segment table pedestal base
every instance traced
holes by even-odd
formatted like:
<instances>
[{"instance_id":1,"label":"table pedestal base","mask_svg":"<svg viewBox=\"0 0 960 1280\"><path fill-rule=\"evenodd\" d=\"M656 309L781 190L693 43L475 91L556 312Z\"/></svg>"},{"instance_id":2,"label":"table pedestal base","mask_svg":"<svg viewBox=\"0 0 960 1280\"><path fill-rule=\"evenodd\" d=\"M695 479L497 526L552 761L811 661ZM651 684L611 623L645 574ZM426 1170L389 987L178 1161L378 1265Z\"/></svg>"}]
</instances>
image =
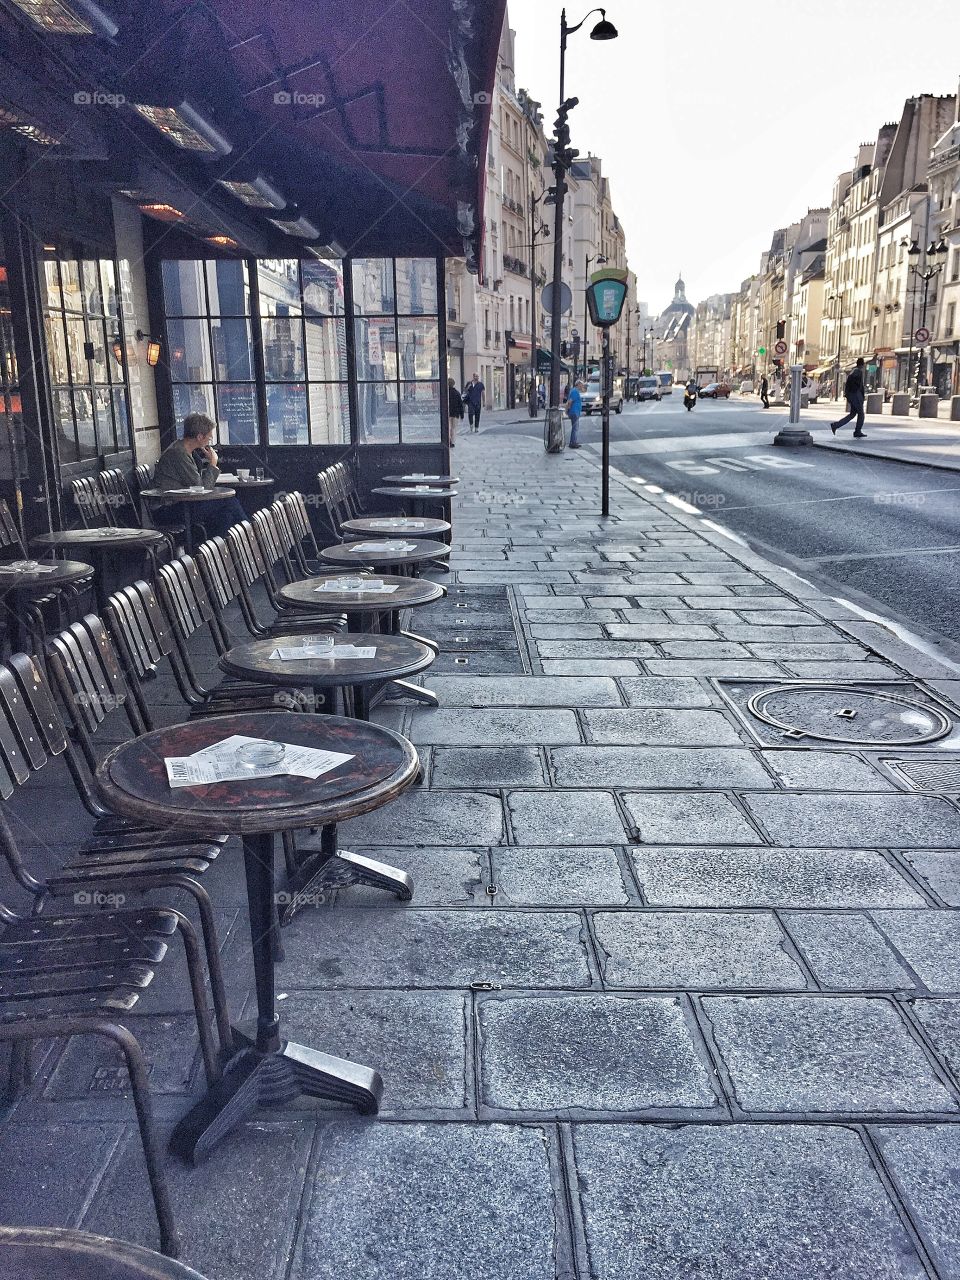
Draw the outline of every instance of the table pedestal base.
<instances>
[{"instance_id":1,"label":"table pedestal base","mask_svg":"<svg viewBox=\"0 0 960 1280\"><path fill-rule=\"evenodd\" d=\"M413 895L413 881L407 872L377 860L336 847L336 828L324 827L321 832L319 847L298 843L294 854L295 870L290 877L287 891L278 897L280 926L288 925L298 911L306 907L321 905L328 901L332 890L356 884L362 884L392 892L400 901L409 901Z\"/></svg>"},{"instance_id":2,"label":"table pedestal base","mask_svg":"<svg viewBox=\"0 0 960 1280\"><path fill-rule=\"evenodd\" d=\"M199 1164L219 1141L261 1107L285 1107L301 1095L327 1099L351 1105L364 1114L377 1114L384 1083L377 1070L292 1042L283 1042L276 1052L261 1052L255 1048L256 1031L238 1029L234 1031L235 1042L245 1046L229 1063L222 1077L177 1125L170 1139L170 1150L192 1164Z\"/></svg>"},{"instance_id":3,"label":"table pedestal base","mask_svg":"<svg viewBox=\"0 0 960 1280\"><path fill-rule=\"evenodd\" d=\"M393 690L400 690L399 696L409 697L432 708L438 708L440 704L438 696L430 690L401 679L390 681Z\"/></svg>"}]
</instances>

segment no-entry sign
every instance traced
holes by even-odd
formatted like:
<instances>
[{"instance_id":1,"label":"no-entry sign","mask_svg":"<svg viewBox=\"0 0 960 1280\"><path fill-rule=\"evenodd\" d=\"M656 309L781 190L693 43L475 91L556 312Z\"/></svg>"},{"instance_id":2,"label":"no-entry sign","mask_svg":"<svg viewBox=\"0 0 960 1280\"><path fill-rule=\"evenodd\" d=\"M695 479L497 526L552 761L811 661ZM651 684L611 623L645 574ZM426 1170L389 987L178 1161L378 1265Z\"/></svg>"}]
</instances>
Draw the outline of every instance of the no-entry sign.
<instances>
[{"instance_id":1,"label":"no-entry sign","mask_svg":"<svg viewBox=\"0 0 960 1280\"><path fill-rule=\"evenodd\" d=\"M930 330L924 327L921 327L916 331L914 336L917 343L922 344L926 343L930 337Z\"/></svg>"}]
</instances>

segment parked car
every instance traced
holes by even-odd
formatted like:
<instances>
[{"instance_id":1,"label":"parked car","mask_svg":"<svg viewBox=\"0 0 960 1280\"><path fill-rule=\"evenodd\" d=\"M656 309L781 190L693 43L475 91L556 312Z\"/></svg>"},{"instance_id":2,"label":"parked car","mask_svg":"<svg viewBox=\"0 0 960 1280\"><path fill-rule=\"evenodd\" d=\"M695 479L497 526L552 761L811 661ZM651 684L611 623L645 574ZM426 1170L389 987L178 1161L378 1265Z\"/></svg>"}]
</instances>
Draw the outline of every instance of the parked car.
<instances>
[{"instance_id":1,"label":"parked car","mask_svg":"<svg viewBox=\"0 0 960 1280\"><path fill-rule=\"evenodd\" d=\"M731 387L725 382L712 382L699 389L699 394L701 398L711 398L715 399L722 398L728 399L731 392Z\"/></svg>"},{"instance_id":2,"label":"parked car","mask_svg":"<svg viewBox=\"0 0 960 1280\"><path fill-rule=\"evenodd\" d=\"M601 386L599 377L590 377L587 382L586 388L582 394L582 410L584 415L589 416L595 412L599 414L602 410L602 399ZM618 414L622 413L623 403L623 380L618 377L614 377L610 398L610 407Z\"/></svg>"},{"instance_id":3,"label":"parked car","mask_svg":"<svg viewBox=\"0 0 960 1280\"><path fill-rule=\"evenodd\" d=\"M641 376L636 381L636 399L641 402L648 400L654 400L658 402L662 399L661 386L656 376Z\"/></svg>"}]
</instances>

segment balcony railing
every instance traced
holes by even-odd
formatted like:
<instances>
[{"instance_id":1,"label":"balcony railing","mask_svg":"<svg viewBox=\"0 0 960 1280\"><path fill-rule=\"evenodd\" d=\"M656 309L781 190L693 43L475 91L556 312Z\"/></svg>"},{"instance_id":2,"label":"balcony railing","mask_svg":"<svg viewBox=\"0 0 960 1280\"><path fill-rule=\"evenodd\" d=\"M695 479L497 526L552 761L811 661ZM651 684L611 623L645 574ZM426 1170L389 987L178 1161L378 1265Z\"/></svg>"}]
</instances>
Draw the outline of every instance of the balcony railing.
<instances>
[{"instance_id":1,"label":"balcony railing","mask_svg":"<svg viewBox=\"0 0 960 1280\"><path fill-rule=\"evenodd\" d=\"M504 254L503 259L504 269L526 277L528 270L528 266L526 262L511 255Z\"/></svg>"},{"instance_id":2,"label":"balcony railing","mask_svg":"<svg viewBox=\"0 0 960 1280\"><path fill-rule=\"evenodd\" d=\"M458 321L458 310L456 306L447 306L447 317L448 321Z\"/></svg>"},{"instance_id":3,"label":"balcony railing","mask_svg":"<svg viewBox=\"0 0 960 1280\"><path fill-rule=\"evenodd\" d=\"M489 329L485 329L484 334L484 346L489 348L491 344L491 332Z\"/></svg>"}]
</instances>

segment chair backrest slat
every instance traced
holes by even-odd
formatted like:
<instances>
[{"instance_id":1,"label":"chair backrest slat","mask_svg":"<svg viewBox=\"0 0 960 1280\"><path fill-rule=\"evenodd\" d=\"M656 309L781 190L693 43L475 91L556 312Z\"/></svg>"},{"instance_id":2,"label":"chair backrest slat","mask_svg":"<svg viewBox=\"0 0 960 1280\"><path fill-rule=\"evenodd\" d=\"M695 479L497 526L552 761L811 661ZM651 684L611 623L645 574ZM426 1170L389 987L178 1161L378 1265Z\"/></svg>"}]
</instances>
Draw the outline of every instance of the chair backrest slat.
<instances>
[{"instance_id":1,"label":"chair backrest slat","mask_svg":"<svg viewBox=\"0 0 960 1280\"><path fill-rule=\"evenodd\" d=\"M110 468L99 473L99 487L105 501L112 510L114 522L119 526L136 527L140 525L140 513L123 472L120 468Z\"/></svg>"},{"instance_id":2,"label":"chair backrest slat","mask_svg":"<svg viewBox=\"0 0 960 1280\"><path fill-rule=\"evenodd\" d=\"M0 499L0 550L12 549L21 555L25 555L25 550L19 528L5 499Z\"/></svg>"},{"instance_id":3,"label":"chair backrest slat","mask_svg":"<svg viewBox=\"0 0 960 1280\"><path fill-rule=\"evenodd\" d=\"M31 716L47 755L61 755L67 746L66 730L46 676L38 661L25 653L16 653L9 658L8 664L18 685L22 697L30 710Z\"/></svg>"},{"instance_id":4,"label":"chair backrest slat","mask_svg":"<svg viewBox=\"0 0 960 1280\"><path fill-rule=\"evenodd\" d=\"M40 750L38 755L39 743L27 709L21 697L12 673L0 664L0 757L10 778L18 785L26 782L34 769L40 768L45 761L45 754ZM28 752L22 746L22 739L27 736L32 737L33 741Z\"/></svg>"}]
</instances>

